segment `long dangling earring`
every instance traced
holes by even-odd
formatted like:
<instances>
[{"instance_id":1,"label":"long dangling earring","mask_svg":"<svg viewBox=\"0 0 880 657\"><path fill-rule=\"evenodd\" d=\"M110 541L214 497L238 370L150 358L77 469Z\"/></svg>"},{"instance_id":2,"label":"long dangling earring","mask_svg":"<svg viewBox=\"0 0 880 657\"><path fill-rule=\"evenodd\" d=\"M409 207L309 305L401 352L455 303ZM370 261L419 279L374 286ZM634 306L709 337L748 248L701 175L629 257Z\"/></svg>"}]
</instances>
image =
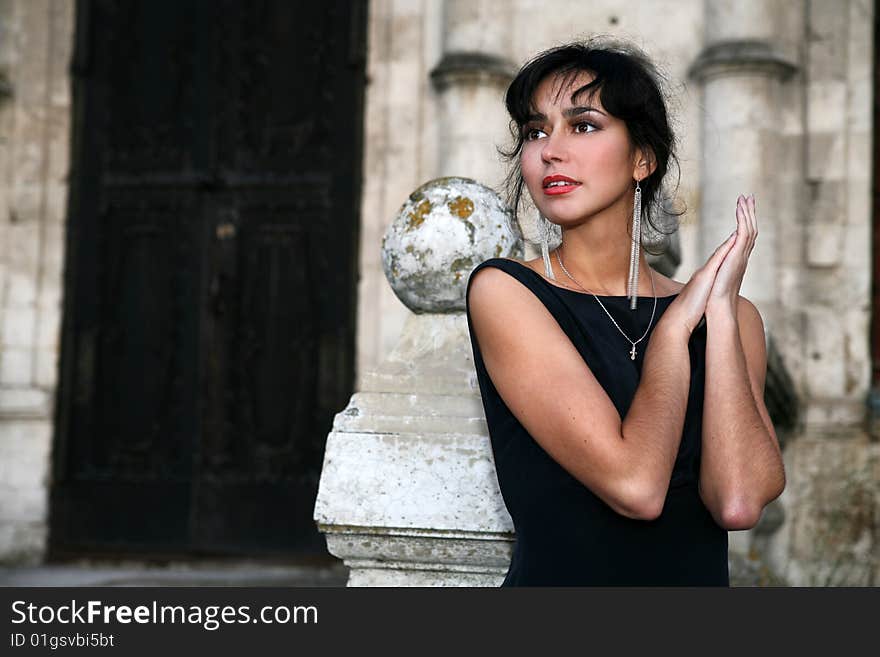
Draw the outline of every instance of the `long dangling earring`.
<instances>
[{"instance_id":1,"label":"long dangling earring","mask_svg":"<svg viewBox=\"0 0 880 657\"><path fill-rule=\"evenodd\" d=\"M637 179L634 195L634 202L632 222L632 240L630 260L629 277L627 296L630 297L630 309L635 311L637 303L639 270L640 229L641 209L641 190L639 181Z\"/></svg>"},{"instance_id":2,"label":"long dangling earring","mask_svg":"<svg viewBox=\"0 0 880 657\"><path fill-rule=\"evenodd\" d=\"M549 244L552 231L551 223L538 210L537 221L537 229L546 275L550 280L556 280L553 271L549 254Z\"/></svg>"}]
</instances>

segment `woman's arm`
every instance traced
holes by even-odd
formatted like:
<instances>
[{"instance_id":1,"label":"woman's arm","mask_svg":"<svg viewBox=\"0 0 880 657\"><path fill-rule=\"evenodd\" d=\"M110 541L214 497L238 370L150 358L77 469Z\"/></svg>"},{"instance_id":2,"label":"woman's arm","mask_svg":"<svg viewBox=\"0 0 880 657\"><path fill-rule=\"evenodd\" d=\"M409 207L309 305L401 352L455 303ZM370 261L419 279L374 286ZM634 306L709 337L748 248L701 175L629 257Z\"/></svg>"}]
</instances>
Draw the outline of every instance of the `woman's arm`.
<instances>
[{"instance_id":1,"label":"woman's arm","mask_svg":"<svg viewBox=\"0 0 880 657\"><path fill-rule=\"evenodd\" d=\"M639 455L644 481L653 501L651 517L659 516L663 508L683 431L690 386L690 362L688 344L691 332L680 323L672 321L673 316L664 314L653 331L646 351L639 383L629 409L622 423L622 439L633 453Z\"/></svg>"},{"instance_id":2,"label":"woman's arm","mask_svg":"<svg viewBox=\"0 0 880 657\"><path fill-rule=\"evenodd\" d=\"M573 344L541 301L519 281L495 267L485 267L470 277L467 292L469 319L487 370L494 385L509 409L546 453L617 512L630 518L655 519L662 511L681 438L690 385L689 337L705 310L718 268L734 242L732 234L694 275L662 315L652 333L644 358L640 381L624 420Z\"/></svg>"},{"instance_id":3,"label":"woman's arm","mask_svg":"<svg viewBox=\"0 0 880 657\"><path fill-rule=\"evenodd\" d=\"M656 325L645 354L641 382L624 421L580 354L542 302L519 281L497 268L487 266L470 279L468 295L472 327L489 376L510 411L550 457L621 515L636 519L654 519L660 514L680 441L689 385L689 362L687 345L689 333L683 323L665 319L669 309Z\"/></svg>"},{"instance_id":4,"label":"woman's arm","mask_svg":"<svg viewBox=\"0 0 880 657\"><path fill-rule=\"evenodd\" d=\"M705 391L704 396L701 464L699 482L701 498L719 525L730 530L749 529L757 524L764 506L781 494L785 485L784 467L778 441L763 399L763 393L766 370L766 350L763 324L759 313L752 303L740 296L736 308L726 302L710 302L707 306L707 332Z\"/></svg>"},{"instance_id":5,"label":"woman's arm","mask_svg":"<svg viewBox=\"0 0 880 657\"><path fill-rule=\"evenodd\" d=\"M704 396L701 463L699 482L700 496L718 524L730 530L748 529L756 525L765 505L780 495L785 485L784 469L777 439L763 401L766 358L763 327L760 316L754 306L739 294L747 263L758 234L755 196L740 195L736 201L737 237L734 245L718 269L706 307L707 331L705 392Z\"/></svg>"}]
</instances>

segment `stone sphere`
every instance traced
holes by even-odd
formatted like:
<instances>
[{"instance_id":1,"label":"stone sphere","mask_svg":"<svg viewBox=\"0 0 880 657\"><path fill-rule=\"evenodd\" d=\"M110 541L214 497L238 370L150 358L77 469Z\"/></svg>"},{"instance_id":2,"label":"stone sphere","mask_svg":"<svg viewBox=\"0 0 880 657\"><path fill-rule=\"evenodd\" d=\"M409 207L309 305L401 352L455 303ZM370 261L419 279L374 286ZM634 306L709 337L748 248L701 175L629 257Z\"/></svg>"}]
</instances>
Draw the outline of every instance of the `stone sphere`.
<instances>
[{"instance_id":1,"label":"stone sphere","mask_svg":"<svg viewBox=\"0 0 880 657\"><path fill-rule=\"evenodd\" d=\"M447 177L429 181L411 193L386 231L382 243L382 262L385 275L397 297L415 313L447 313L464 311L466 286L470 272L482 262L493 257L522 257L522 237L509 212L493 190L473 180L459 177Z\"/></svg>"}]
</instances>

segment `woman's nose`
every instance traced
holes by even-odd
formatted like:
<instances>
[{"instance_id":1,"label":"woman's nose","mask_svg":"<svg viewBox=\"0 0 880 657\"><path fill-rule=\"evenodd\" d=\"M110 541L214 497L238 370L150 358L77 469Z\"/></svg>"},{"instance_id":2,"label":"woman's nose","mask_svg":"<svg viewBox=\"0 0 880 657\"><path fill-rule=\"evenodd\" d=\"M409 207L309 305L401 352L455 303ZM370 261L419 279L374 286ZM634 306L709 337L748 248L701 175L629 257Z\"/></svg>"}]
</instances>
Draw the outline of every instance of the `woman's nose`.
<instances>
[{"instance_id":1,"label":"woman's nose","mask_svg":"<svg viewBox=\"0 0 880 657\"><path fill-rule=\"evenodd\" d=\"M541 152L542 159L547 162L564 159L564 149L565 147L561 136L556 136L556 131L555 131L545 139Z\"/></svg>"}]
</instances>

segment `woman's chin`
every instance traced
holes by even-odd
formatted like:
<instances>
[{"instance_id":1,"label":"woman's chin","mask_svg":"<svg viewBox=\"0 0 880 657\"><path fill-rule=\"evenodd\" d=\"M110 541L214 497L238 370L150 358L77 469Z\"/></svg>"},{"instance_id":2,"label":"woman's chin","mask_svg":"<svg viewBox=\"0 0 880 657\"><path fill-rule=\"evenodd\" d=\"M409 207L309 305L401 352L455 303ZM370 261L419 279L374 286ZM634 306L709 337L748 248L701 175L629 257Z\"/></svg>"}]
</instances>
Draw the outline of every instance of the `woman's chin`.
<instances>
[{"instance_id":1,"label":"woman's chin","mask_svg":"<svg viewBox=\"0 0 880 657\"><path fill-rule=\"evenodd\" d=\"M551 223L556 224L564 228L572 227L582 223L584 215L575 212L569 213L561 213L558 212L550 214L543 214Z\"/></svg>"}]
</instances>

